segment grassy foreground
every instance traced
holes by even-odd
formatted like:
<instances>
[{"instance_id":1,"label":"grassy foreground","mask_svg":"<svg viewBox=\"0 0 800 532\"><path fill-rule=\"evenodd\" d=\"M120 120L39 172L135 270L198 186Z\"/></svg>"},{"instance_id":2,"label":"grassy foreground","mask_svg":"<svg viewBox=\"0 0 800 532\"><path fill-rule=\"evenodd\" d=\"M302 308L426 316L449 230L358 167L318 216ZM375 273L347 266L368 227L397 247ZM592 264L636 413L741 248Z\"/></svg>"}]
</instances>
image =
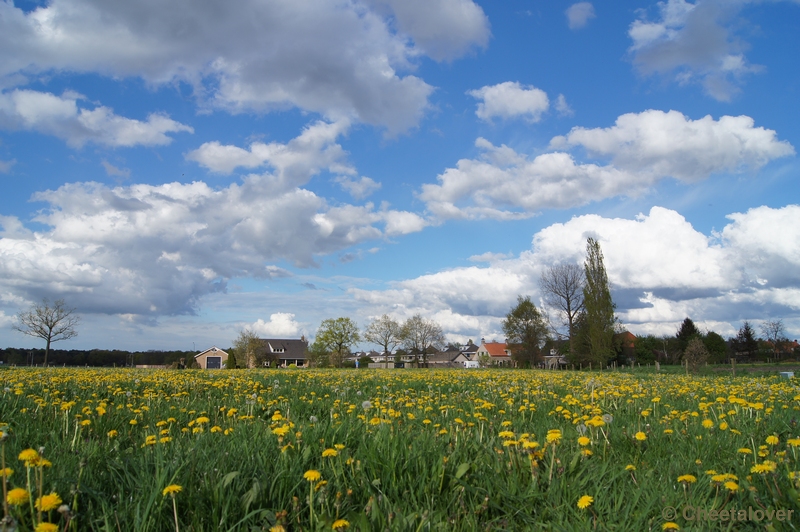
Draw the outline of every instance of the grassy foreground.
<instances>
[{"instance_id":1,"label":"grassy foreground","mask_svg":"<svg viewBox=\"0 0 800 532\"><path fill-rule=\"evenodd\" d=\"M0 427L8 435L3 443L5 512L21 530L197 531L206 530L687 530L795 530L800 528L800 427L800 388L795 380L776 377L689 377L676 375L496 370L367 370L195 371L19 368L0 371Z\"/></svg>"}]
</instances>

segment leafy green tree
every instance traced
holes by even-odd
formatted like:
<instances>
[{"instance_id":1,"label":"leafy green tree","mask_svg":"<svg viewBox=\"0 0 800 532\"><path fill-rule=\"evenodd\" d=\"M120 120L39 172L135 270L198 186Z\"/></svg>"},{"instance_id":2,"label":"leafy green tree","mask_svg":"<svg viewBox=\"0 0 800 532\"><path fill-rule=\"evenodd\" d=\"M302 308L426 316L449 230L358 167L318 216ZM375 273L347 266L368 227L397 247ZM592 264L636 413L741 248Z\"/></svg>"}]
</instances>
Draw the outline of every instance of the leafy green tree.
<instances>
[{"instance_id":1,"label":"leafy green tree","mask_svg":"<svg viewBox=\"0 0 800 532\"><path fill-rule=\"evenodd\" d=\"M364 337L368 342L376 344L382 347L386 366L388 368L390 351L400 344L402 329L400 324L395 320L386 314L370 323L365 330Z\"/></svg>"},{"instance_id":2,"label":"leafy green tree","mask_svg":"<svg viewBox=\"0 0 800 532\"><path fill-rule=\"evenodd\" d=\"M586 256L584 267L585 284L583 290L585 329L585 347L587 351L585 360L601 367L615 355L613 339L617 321L615 315L615 306L611 296L603 255L599 243L591 237L587 239Z\"/></svg>"},{"instance_id":3,"label":"leafy green tree","mask_svg":"<svg viewBox=\"0 0 800 532\"><path fill-rule=\"evenodd\" d=\"M401 330L401 336L402 342L410 352L422 358L423 365L427 368L427 356L429 351L445 344L445 338L441 326L433 320L422 318L420 314L416 314L404 323Z\"/></svg>"},{"instance_id":4,"label":"leafy green tree","mask_svg":"<svg viewBox=\"0 0 800 532\"><path fill-rule=\"evenodd\" d=\"M350 353L350 348L361 340L359 328L355 322L348 317L339 317L341 318L323 320L317 332L314 344L318 344L315 349L319 351L323 350L328 352L330 359L330 365L336 367L341 367L345 357Z\"/></svg>"},{"instance_id":5,"label":"leafy green tree","mask_svg":"<svg viewBox=\"0 0 800 532\"><path fill-rule=\"evenodd\" d=\"M265 349L261 341L256 333L249 329L242 329L233 344L232 353L229 353L229 358L227 364L227 368L255 368L259 363ZM233 353L233 363L230 359Z\"/></svg>"},{"instance_id":6,"label":"leafy green tree","mask_svg":"<svg viewBox=\"0 0 800 532\"><path fill-rule=\"evenodd\" d=\"M548 331L546 322L543 315L531 300L529 296L524 297L518 296L517 305L511 309L502 323L502 327L507 339L509 349L514 360L522 367L532 367L543 360L541 348L548 339Z\"/></svg>"},{"instance_id":7,"label":"leafy green tree","mask_svg":"<svg viewBox=\"0 0 800 532\"><path fill-rule=\"evenodd\" d=\"M727 343L721 335L713 331L709 331L703 338L703 343L709 353L709 361L713 363L721 363L726 361L728 353L728 347Z\"/></svg>"},{"instance_id":8,"label":"leafy green tree","mask_svg":"<svg viewBox=\"0 0 800 532\"><path fill-rule=\"evenodd\" d=\"M17 322L12 325L14 329L29 336L40 338L46 341L46 345L43 366L47 366L47 361L50 348L52 342L70 339L77 336L76 328L80 321L80 317L75 314L76 309L68 307L63 299L57 300L51 305L46 297L41 303L34 304L28 309L17 314Z\"/></svg>"},{"instance_id":9,"label":"leafy green tree","mask_svg":"<svg viewBox=\"0 0 800 532\"><path fill-rule=\"evenodd\" d=\"M317 368L329 367L331 362L331 356L329 348L317 338L308 348L308 355L310 366Z\"/></svg>"},{"instance_id":10,"label":"leafy green tree","mask_svg":"<svg viewBox=\"0 0 800 532\"><path fill-rule=\"evenodd\" d=\"M636 361L641 364L653 362L657 359L657 353L662 349L662 343L661 339L651 334L647 334L649 335L637 337L634 343L634 350Z\"/></svg>"}]
</instances>

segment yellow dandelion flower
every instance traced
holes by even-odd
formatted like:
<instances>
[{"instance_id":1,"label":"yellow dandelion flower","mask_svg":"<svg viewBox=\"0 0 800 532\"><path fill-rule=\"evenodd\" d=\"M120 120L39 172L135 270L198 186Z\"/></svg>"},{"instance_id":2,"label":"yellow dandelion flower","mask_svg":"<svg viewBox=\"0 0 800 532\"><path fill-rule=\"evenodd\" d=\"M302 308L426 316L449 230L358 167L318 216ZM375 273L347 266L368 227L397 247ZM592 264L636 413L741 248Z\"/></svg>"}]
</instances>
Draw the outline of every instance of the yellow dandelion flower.
<instances>
[{"instance_id":1,"label":"yellow dandelion flower","mask_svg":"<svg viewBox=\"0 0 800 532\"><path fill-rule=\"evenodd\" d=\"M780 442L778 437L774 435L771 435L766 438L766 443L769 445L776 445Z\"/></svg>"},{"instance_id":2,"label":"yellow dandelion flower","mask_svg":"<svg viewBox=\"0 0 800 532\"><path fill-rule=\"evenodd\" d=\"M682 475L677 478L677 482L682 482L687 484L694 483L698 480L696 478L695 476L690 474L685 474L687 475Z\"/></svg>"},{"instance_id":3,"label":"yellow dandelion flower","mask_svg":"<svg viewBox=\"0 0 800 532\"><path fill-rule=\"evenodd\" d=\"M325 449L322 453L322 457L324 458L331 457L335 457L338 455L338 451L332 448L327 448L329 449Z\"/></svg>"},{"instance_id":4,"label":"yellow dandelion flower","mask_svg":"<svg viewBox=\"0 0 800 532\"><path fill-rule=\"evenodd\" d=\"M760 464L754 465L751 469L751 473L757 473L761 474L766 473L770 473L775 471L777 466L776 462L768 460L766 460Z\"/></svg>"},{"instance_id":5,"label":"yellow dandelion flower","mask_svg":"<svg viewBox=\"0 0 800 532\"><path fill-rule=\"evenodd\" d=\"M345 445L341 444L336 444L335 443L334 448L338 450L342 450L345 449Z\"/></svg>"},{"instance_id":6,"label":"yellow dandelion flower","mask_svg":"<svg viewBox=\"0 0 800 532\"><path fill-rule=\"evenodd\" d=\"M202 417L199 417L195 420L197 424L206 424L210 422L210 420L209 418L205 416L200 416Z\"/></svg>"},{"instance_id":7,"label":"yellow dandelion flower","mask_svg":"<svg viewBox=\"0 0 800 532\"><path fill-rule=\"evenodd\" d=\"M589 495L585 495L581 496L577 503L578 508L581 509L585 509L589 507L594 501L593 497Z\"/></svg>"},{"instance_id":8,"label":"yellow dandelion flower","mask_svg":"<svg viewBox=\"0 0 800 532\"><path fill-rule=\"evenodd\" d=\"M713 428L714 427L714 423L712 420L708 419L704 419L702 422L702 426L707 429Z\"/></svg>"},{"instance_id":9,"label":"yellow dandelion flower","mask_svg":"<svg viewBox=\"0 0 800 532\"><path fill-rule=\"evenodd\" d=\"M321 473L319 471L315 470L312 469L305 472L303 476L306 480L310 482L314 482L318 481L321 477Z\"/></svg>"},{"instance_id":10,"label":"yellow dandelion flower","mask_svg":"<svg viewBox=\"0 0 800 532\"><path fill-rule=\"evenodd\" d=\"M588 437L582 436L580 437L579 437L577 441L580 446L587 446L590 442L591 441Z\"/></svg>"},{"instance_id":11,"label":"yellow dandelion flower","mask_svg":"<svg viewBox=\"0 0 800 532\"><path fill-rule=\"evenodd\" d=\"M632 465L633 464L629 464L625 467L626 471L634 471L636 470L636 466Z\"/></svg>"},{"instance_id":12,"label":"yellow dandelion flower","mask_svg":"<svg viewBox=\"0 0 800 532\"><path fill-rule=\"evenodd\" d=\"M129 422L130 425L134 426L138 424L138 421L135 419L131 419Z\"/></svg>"},{"instance_id":13,"label":"yellow dandelion flower","mask_svg":"<svg viewBox=\"0 0 800 532\"><path fill-rule=\"evenodd\" d=\"M280 437L282 437L286 435L290 431L290 427L286 425L272 429L272 433Z\"/></svg>"},{"instance_id":14,"label":"yellow dandelion flower","mask_svg":"<svg viewBox=\"0 0 800 532\"><path fill-rule=\"evenodd\" d=\"M35 506L37 510L45 511L49 511L57 508L61 505L63 501L57 493L53 492L42 496L36 499Z\"/></svg>"},{"instance_id":15,"label":"yellow dandelion flower","mask_svg":"<svg viewBox=\"0 0 800 532\"><path fill-rule=\"evenodd\" d=\"M350 525L350 524L347 520L343 519L337 519L332 525L332 530L336 531L343 530L347 529Z\"/></svg>"},{"instance_id":16,"label":"yellow dandelion flower","mask_svg":"<svg viewBox=\"0 0 800 532\"><path fill-rule=\"evenodd\" d=\"M0 476L7 478L11 476L14 472L11 468L3 468L5 469L0 470Z\"/></svg>"},{"instance_id":17,"label":"yellow dandelion flower","mask_svg":"<svg viewBox=\"0 0 800 532\"><path fill-rule=\"evenodd\" d=\"M29 501L30 494L26 489L22 488L14 488L9 491L6 499L9 505L21 505Z\"/></svg>"},{"instance_id":18,"label":"yellow dandelion flower","mask_svg":"<svg viewBox=\"0 0 800 532\"><path fill-rule=\"evenodd\" d=\"M210 430L211 433L216 433L223 432L223 429L219 426L214 425Z\"/></svg>"},{"instance_id":19,"label":"yellow dandelion flower","mask_svg":"<svg viewBox=\"0 0 800 532\"><path fill-rule=\"evenodd\" d=\"M507 439L511 439L514 438L514 432L510 431L502 431L497 435L501 438Z\"/></svg>"},{"instance_id":20,"label":"yellow dandelion flower","mask_svg":"<svg viewBox=\"0 0 800 532\"><path fill-rule=\"evenodd\" d=\"M162 496L171 495L174 497L174 494L178 493L182 491L182 486L175 484L171 484L163 489L162 492Z\"/></svg>"},{"instance_id":21,"label":"yellow dandelion flower","mask_svg":"<svg viewBox=\"0 0 800 532\"><path fill-rule=\"evenodd\" d=\"M752 454L752 450L748 448L741 448L737 450L738 453L745 454Z\"/></svg>"},{"instance_id":22,"label":"yellow dandelion flower","mask_svg":"<svg viewBox=\"0 0 800 532\"><path fill-rule=\"evenodd\" d=\"M112 438L118 436L118 431L113 429L107 432L107 437Z\"/></svg>"},{"instance_id":23,"label":"yellow dandelion flower","mask_svg":"<svg viewBox=\"0 0 800 532\"><path fill-rule=\"evenodd\" d=\"M18 456L19 460L26 462L26 465L34 465L38 462L40 457L37 451L31 448L24 450Z\"/></svg>"},{"instance_id":24,"label":"yellow dandelion flower","mask_svg":"<svg viewBox=\"0 0 800 532\"><path fill-rule=\"evenodd\" d=\"M724 487L730 491L735 492L739 490L739 486L736 482L732 481L728 481L724 483Z\"/></svg>"},{"instance_id":25,"label":"yellow dandelion flower","mask_svg":"<svg viewBox=\"0 0 800 532\"><path fill-rule=\"evenodd\" d=\"M662 530L666 531L667 530L680 530L680 528L678 524L674 522L667 522L662 525Z\"/></svg>"},{"instance_id":26,"label":"yellow dandelion flower","mask_svg":"<svg viewBox=\"0 0 800 532\"><path fill-rule=\"evenodd\" d=\"M34 530L36 532L58 532L59 528L56 524L45 522L37 524Z\"/></svg>"},{"instance_id":27,"label":"yellow dandelion flower","mask_svg":"<svg viewBox=\"0 0 800 532\"><path fill-rule=\"evenodd\" d=\"M640 431L635 434L635 439L639 441L645 441L647 438L646 434L643 432Z\"/></svg>"}]
</instances>

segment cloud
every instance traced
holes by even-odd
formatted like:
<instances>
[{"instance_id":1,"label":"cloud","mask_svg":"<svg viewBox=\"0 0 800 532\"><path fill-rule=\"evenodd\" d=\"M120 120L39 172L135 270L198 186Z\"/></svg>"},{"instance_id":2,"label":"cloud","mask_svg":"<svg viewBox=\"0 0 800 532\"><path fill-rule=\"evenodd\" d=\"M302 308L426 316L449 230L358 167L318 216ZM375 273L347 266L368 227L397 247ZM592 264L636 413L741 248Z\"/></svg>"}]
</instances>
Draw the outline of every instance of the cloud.
<instances>
[{"instance_id":1,"label":"cloud","mask_svg":"<svg viewBox=\"0 0 800 532\"><path fill-rule=\"evenodd\" d=\"M555 103L555 107L560 116L574 116L574 110L570 107L565 98L563 94L559 94Z\"/></svg>"},{"instance_id":2,"label":"cloud","mask_svg":"<svg viewBox=\"0 0 800 532\"><path fill-rule=\"evenodd\" d=\"M600 242L618 312L625 326L637 333L672 334L687 315L704 327L731 335L743 319L757 320L769 316L785 316L789 321L800 317L800 229L796 229L800 206L789 205L782 208L761 207L727 216L730 221L720 232L706 235L698 231L676 211L657 206L633 219L586 215L546 227L533 236L531 249L508 259L488 253L476 256L491 263L484 267L475 266L456 268L393 283L385 290L350 289L352 296L372 313L389 310L399 319L419 312L428 317L441 317L448 336L503 337L499 322L513 305L518 295L530 295L537 304L542 304L538 280L546 266L562 262L583 263L587 238L590 234Z\"/></svg>"},{"instance_id":3,"label":"cloud","mask_svg":"<svg viewBox=\"0 0 800 532\"><path fill-rule=\"evenodd\" d=\"M270 315L269 321L264 321L263 319L259 319L249 327L261 337L272 338L291 338L299 336L302 325L295 320L295 314L291 313L275 313Z\"/></svg>"},{"instance_id":4,"label":"cloud","mask_svg":"<svg viewBox=\"0 0 800 532\"><path fill-rule=\"evenodd\" d=\"M108 176L113 176L126 178L130 177L130 169L126 168L118 168L111 164L105 160L100 162L104 168Z\"/></svg>"},{"instance_id":5,"label":"cloud","mask_svg":"<svg viewBox=\"0 0 800 532\"><path fill-rule=\"evenodd\" d=\"M719 101L728 101L740 90L739 85L745 76L761 70L759 66L750 64L743 53L747 47L745 42L733 35L728 26L747 1L728 2L717 0L699 0L693 3L682 0L668 0L659 4L659 18L652 22L643 17L631 23L628 33L633 42L629 50L638 71L645 75L659 74L670 75L681 84L700 83L708 95Z\"/></svg>"},{"instance_id":6,"label":"cloud","mask_svg":"<svg viewBox=\"0 0 800 532\"><path fill-rule=\"evenodd\" d=\"M468 91L467 94L482 101L477 107L476 114L481 120L489 121L493 118L498 117L504 119L522 117L533 123L540 121L541 115L549 109L549 100L545 92L533 86L524 86L517 82L509 81L492 86L485 86L479 89Z\"/></svg>"},{"instance_id":7,"label":"cloud","mask_svg":"<svg viewBox=\"0 0 800 532\"><path fill-rule=\"evenodd\" d=\"M353 180L345 176L339 176L334 180L337 183L355 199L364 199L376 191L381 188L381 184L368 177L363 176L358 180Z\"/></svg>"},{"instance_id":8,"label":"cloud","mask_svg":"<svg viewBox=\"0 0 800 532\"><path fill-rule=\"evenodd\" d=\"M275 142L267 144L259 142L252 143L248 150L229 145L222 145L216 141L205 143L185 156L187 160L193 161L216 173L231 174L237 167L256 168L267 166L273 170L273 177L284 186L292 187L304 184L313 176L324 170L339 174L354 175L355 171L346 161L347 154L336 141L337 137L346 132L348 125L346 121L331 123L319 121L305 127L300 135L285 144Z\"/></svg>"},{"instance_id":9,"label":"cloud","mask_svg":"<svg viewBox=\"0 0 800 532\"><path fill-rule=\"evenodd\" d=\"M576 127L565 137L556 137L550 144L555 147L581 146L594 155L611 157L614 165L619 168L638 172L643 171L659 176L672 177L686 181L697 181L714 173L757 170L771 160L795 154L794 148L788 142L777 140L776 131L754 126L754 120L747 116L722 116L717 122L709 115L694 121L677 111L648 110L640 113L630 113L620 116L612 127L588 129Z\"/></svg>"},{"instance_id":10,"label":"cloud","mask_svg":"<svg viewBox=\"0 0 800 532\"><path fill-rule=\"evenodd\" d=\"M489 22L481 7L469 0L372 0L371 5L390 8L400 31L410 36L421 51L437 61L455 59L476 46L486 47L490 36Z\"/></svg>"},{"instance_id":11,"label":"cloud","mask_svg":"<svg viewBox=\"0 0 800 532\"><path fill-rule=\"evenodd\" d=\"M48 229L32 233L13 216L0 219L3 229L0 241L0 290L18 294L28 300L67 296L83 312L156 316L195 313L203 296L226 289L228 280L235 277L274 278L290 275L277 264L286 261L301 267L314 266L316 256L330 254L369 240L420 230L413 214L385 209L375 210L372 204L330 206L324 199L305 189L277 187L271 175L254 175L220 190L201 182L109 187L98 183L74 183L34 195L34 199L49 204L34 220Z\"/></svg>"},{"instance_id":12,"label":"cloud","mask_svg":"<svg viewBox=\"0 0 800 532\"><path fill-rule=\"evenodd\" d=\"M16 159L11 159L13 160L7 161L0 160L0 173L9 173L11 169L16 163Z\"/></svg>"},{"instance_id":13,"label":"cloud","mask_svg":"<svg viewBox=\"0 0 800 532\"><path fill-rule=\"evenodd\" d=\"M0 128L9 129L20 129L53 135L64 140L72 147L79 148L88 142L111 147L153 146L170 144L172 140L167 133L186 132L193 133L193 128L175 121L162 114L150 114L145 122L115 115L112 109L100 105L93 109L79 108L78 101L85 99L76 93L67 91L60 97L50 93L27 90L15 90L0 93Z\"/></svg>"},{"instance_id":14,"label":"cloud","mask_svg":"<svg viewBox=\"0 0 800 532\"><path fill-rule=\"evenodd\" d=\"M200 105L235 112L265 112L290 108L319 113L330 121L347 118L386 128L391 135L416 126L427 109L432 87L412 74L418 57L424 53L435 59L452 59L488 41L488 21L479 6L468 0L446 0L409 2L313 2L243 0L235 9L222 9L218 3L178 0L166 6L153 0L118 5L86 0L54 0L27 13L10 2L0 3L0 48L6 52L0 66L0 87L43 73L58 72L94 73L114 78L139 77L154 86L183 82L191 85Z\"/></svg>"},{"instance_id":15,"label":"cloud","mask_svg":"<svg viewBox=\"0 0 800 532\"><path fill-rule=\"evenodd\" d=\"M586 26L589 20L596 17L593 5L588 2L580 2L572 5L565 11L568 22L568 27L573 30L582 28Z\"/></svg>"},{"instance_id":16,"label":"cloud","mask_svg":"<svg viewBox=\"0 0 800 532\"><path fill-rule=\"evenodd\" d=\"M539 155L531 159L507 146L495 146L481 137L474 143L482 152L480 159L462 159L439 175L437 184L424 184L419 194L431 214L440 219L511 219L529 216L544 208L570 208L616 196L640 194L662 179L670 177L693 183L716 173L753 171L778 158L795 154L789 142L777 140L775 131L754 126L753 118L723 116L717 122L709 116L692 121L678 112L648 111L620 116L613 127L592 129L574 128L568 135L552 138L551 149L582 147L593 157L610 160L611 164L581 163L566 151L555 151Z\"/></svg>"}]
</instances>

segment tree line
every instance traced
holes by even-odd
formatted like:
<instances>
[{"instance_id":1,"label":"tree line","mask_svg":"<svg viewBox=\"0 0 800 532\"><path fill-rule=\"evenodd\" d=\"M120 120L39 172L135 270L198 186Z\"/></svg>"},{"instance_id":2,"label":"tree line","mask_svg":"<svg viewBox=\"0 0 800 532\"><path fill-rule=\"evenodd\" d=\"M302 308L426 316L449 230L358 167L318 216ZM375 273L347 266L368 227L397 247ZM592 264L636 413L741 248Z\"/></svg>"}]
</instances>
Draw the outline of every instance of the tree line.
<instances>
[{"instance_id":1,"label":"tree line","mask_svg":"<svg viewBox=\"0 0 800 532\"><path fill-rule=\"evenodd\" d=\"M194 361L194 357L197 353L193 351L164 350L137 351L96 349L86 350L70 350L50 349L47 355L48 365L60 366L64 365L69 366L118 367L141 365L162 365L178 367L182 365L190 367ZM0 349L0 360L5 365L15 365L20 366L37 365L42 366L45 362L46 349L12 348Z\"/></svg>"}]
</instances>

